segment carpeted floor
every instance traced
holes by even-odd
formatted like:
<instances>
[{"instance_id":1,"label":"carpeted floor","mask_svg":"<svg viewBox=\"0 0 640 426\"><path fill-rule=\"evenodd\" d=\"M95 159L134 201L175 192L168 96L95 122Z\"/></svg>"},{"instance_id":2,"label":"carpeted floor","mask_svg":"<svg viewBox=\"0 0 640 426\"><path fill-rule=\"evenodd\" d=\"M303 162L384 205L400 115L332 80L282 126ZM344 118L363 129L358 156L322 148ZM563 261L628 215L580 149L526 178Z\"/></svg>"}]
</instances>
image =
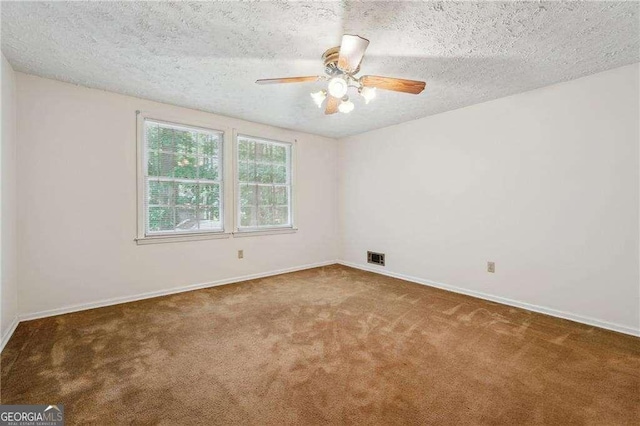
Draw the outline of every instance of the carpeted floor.
<instances>
[{"instance_id":1,"label":"carpeted floor","mask_svg":"<svg viewBox=\"0 0 640 426\"><path fill-rule=\"evenodd\" d=\"M1 399L3 404L64 404L68 424L302 424L519 424L585 424L612 425L637 424L640 417L640 339L337 265L219 287L21 323L2 354Z\"/></svg>"}]
</instances>

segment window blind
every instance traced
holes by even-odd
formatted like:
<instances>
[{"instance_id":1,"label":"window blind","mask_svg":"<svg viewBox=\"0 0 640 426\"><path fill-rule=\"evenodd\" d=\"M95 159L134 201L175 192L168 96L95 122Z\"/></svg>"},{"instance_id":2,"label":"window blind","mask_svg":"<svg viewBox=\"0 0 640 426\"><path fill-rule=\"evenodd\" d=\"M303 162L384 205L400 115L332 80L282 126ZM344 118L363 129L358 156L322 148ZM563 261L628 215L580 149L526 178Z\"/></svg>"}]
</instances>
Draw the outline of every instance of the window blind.
<instances>
[{"instance_id":1,"label":"window blind","mask_svg":"<svg viewBox=\"0 0 640 426\"><path fill-rule=\"evenodd\" d=\"M291 200L292 196L291 180L291 172L292 153L291 144L238 135L237 140L237 164L238 188L239 196L237 196L238 224L239 229L254 229L292 226Z\"/></svg>"},{"instance_id":2,"label":"window blind","mask_svg":"<svg viewBox=\"0 0 640 426\"><path fill-rule=\"evenodd\" d=\"M152 235L209 232L218 232L223 230L222 175L222 154L223 132L145 119L144 130L146 164L145 183L145 211L146 235Z\"/></svg>"}]
</instances>

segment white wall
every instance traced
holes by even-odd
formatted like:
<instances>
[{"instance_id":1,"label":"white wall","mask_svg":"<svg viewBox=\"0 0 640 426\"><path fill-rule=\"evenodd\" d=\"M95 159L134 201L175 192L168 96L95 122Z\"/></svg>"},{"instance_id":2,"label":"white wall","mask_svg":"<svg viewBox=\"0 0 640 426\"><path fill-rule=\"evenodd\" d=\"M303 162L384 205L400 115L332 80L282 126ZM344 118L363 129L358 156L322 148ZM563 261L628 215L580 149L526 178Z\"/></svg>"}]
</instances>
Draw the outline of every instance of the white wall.
<instances>
[{"instance_id":1,"label":"white wall","mask_svg":"<svg viewBox=\"0 0 640 426\"><path fill-rule=\"evenodd\" d=\"M69 307L243 276L343 259L346 263L366 268L366 250L378 250L387 253L387 267L379 270L453 287L460 291L514 303L627 332L638 332L640 319L640 211L638 64L585 78L379 130L338 141L100 91L17 73L18 188L20 193L18 240L19 311L25 316L50 313ZM298 227L298 234L136 246L133 240L136 234L135 113L139 109L211 123L213 127L234 127L243 132L277 138L298 138ZM497 273L486 273L486 261L496 261ZM245 260L236 259L236 250L245 249Z\"/></svg>"},{"instance_id":2,"label":"white wall","mask_svg":"<svg viewBox=\"0 0 640 426\"><path fill-rule=\"evenodd\" d=\"M157 103L17 73L19 150L18 154L20 202L19 209L19 300L21 313L27 315L77 305L157 291L330 261L337 259L337 140L295 132ZM240 132L274 138L297 138L298 182L297 219L298 233L293 234L173 243L138 246L134 241L136 234L136 109L210 123L215 128L235 127ZM244 260L237 259L237 249L244 249Z\"/></svg>"},{"instance_id":3,"label":"white wall","mask_svg":"<svg viewBox=\"0 0 640 426\"><path fill-rule=\"evenodd\" d=\"M17 236L16 227L17 223L16 156L16 77L13 69L2 54L1 73L1 101L2 115L1 126L0 175L0 225L0 238L1 242L0 255L0 350L11 332L17 318L18 310L17 267Z\"/></svg>"},{"instance_id":4,"label":"white wall","mask_svg":"<svg viewBox=\"0 0 640 426\"><path fill-rule=\"evenodd\" d=\"M584 78L347 138L340 141L342 259L353 264L366 265L366 250L382 251L387 255L385 271L458 287L464 292L474 292L538 306L549 312L629 332L640 330L639 237L639 66L635 64ZM486 261L496 261L496 274L486 273ZM428 86L422 96L429 102Z\"/></svg>"}]
</instances>

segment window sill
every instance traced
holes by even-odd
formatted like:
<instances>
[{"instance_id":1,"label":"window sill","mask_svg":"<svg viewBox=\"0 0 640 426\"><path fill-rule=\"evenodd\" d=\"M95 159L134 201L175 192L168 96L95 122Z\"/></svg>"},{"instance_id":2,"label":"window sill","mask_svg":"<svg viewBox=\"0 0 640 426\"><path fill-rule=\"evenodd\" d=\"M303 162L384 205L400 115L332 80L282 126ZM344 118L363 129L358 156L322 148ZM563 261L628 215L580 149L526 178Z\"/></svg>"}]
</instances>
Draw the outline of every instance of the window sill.
<instances>
[{"instance_id":1,"label":"window sill","mask_svg":"<svg viewBox=\"0 0 640 426\"><path fill-rule=\"evenodd\" d=\"M185 242L190 241L195 241L215 239L228 239L232 235L229 233L217 232L219 233L205 233L191 234L169 235L150 236L141 238L136 238L135 240L138 245L143 245L163 243Z\"/></svg>"},{"instance_id":2,"label":"window sill","mask_svg":"<svg viewBox=\"0 0 640 426\"><path fill-rule=\"evenodd\" d=\"M245 230L235 231L233 234L234 238L239 237L244 237L263 236L267 235L290 234L298 232L298 228L271 228L269 229Z\"/></svg>"}]
</instances>

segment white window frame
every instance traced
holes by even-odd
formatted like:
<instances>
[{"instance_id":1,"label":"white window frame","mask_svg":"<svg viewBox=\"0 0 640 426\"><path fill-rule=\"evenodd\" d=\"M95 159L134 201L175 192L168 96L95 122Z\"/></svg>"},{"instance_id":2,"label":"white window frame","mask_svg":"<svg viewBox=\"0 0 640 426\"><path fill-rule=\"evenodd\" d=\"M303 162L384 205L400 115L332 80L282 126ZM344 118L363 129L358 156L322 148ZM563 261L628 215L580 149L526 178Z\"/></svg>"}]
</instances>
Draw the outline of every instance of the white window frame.
<instances>
[{"instance_id":1,"label":"white window frame","mask_svg":"<svg viewBox=\"0 0 640 426\"><path fill-rule=\"evenodd\" d=\"M297 187L296 182L296 151L297 140L285 140L259 136L243 132L239 132L234 128L233 135L233 164L234 176L233 174L234 199L233 203L234 211L233 217L234 221L234 237L254 236L278 234L295 233L298 229L296 226L296 199L297 201L296 191ZM240 193L239 170L239 151L238 146L239 142L238 137L244 137L266 142L290 146L290 165L289 200L290 206L289 211L290 219L290 223L286 225L278 225L247 228L240 227Z\"/></svg>"},{"instance_id":2,"label":"white window frame","mask_svg":"<svg viewBox=\"0 0 640 426\"><path fill-rule=\"evenodd\" d=\"M230 138L233 132L221 126L216 126L211 123L205 123L159 114L136 111L137 139L137 235L136 244L149 244L170 242L191 241L221 238L229 238L230 234L227 230L231 228L231 220L234 208L229 209L228 205L233 207L233 195L228 192L229 182L233 175L230 167L233 156L229 155L231 146ZM145 121L152 121L177 127L222 134L222 146L220 147L222 155L220 181L220 211L222 226L222 230L204 231L193 231L147 234L146 229L147 211L145 203L146 191L146 179L147 157L145 126Z\"/></svg>"}]
</instances>

